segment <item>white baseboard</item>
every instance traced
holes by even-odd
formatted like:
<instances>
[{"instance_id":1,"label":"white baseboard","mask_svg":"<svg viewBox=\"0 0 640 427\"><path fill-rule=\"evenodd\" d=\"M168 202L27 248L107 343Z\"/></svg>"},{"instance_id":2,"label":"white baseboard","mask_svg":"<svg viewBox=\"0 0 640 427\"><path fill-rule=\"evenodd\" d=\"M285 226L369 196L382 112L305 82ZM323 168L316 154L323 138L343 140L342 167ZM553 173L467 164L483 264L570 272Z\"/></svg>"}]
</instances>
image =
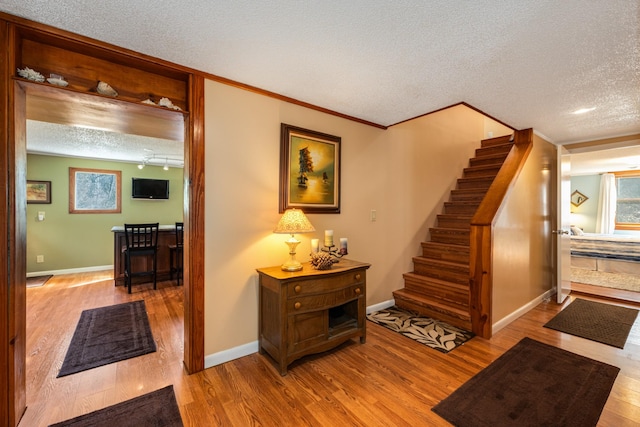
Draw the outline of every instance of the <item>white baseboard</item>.
<instances>
[{"instance_id":1,"label":"white baseboard","mask_svg":"<svg viewBox=\"0 0 640 427\"><path fill-rule=\"evenodd\" d=\"M255 353L259 351L259 341L254 341L249 343L245 344L216 353L206 356L204 365L205 369L215 366ZM366 312L367 314L387 308L394 305L395 301L392 299L387 301L367 307Z\"/></svg>"},{"instance_id":2,"label":"white baseboard","mask_svg":"<svg viewBox=\"0 0 640 427\"><path fill-rule=\"evenodd\" d=\"M366 312L368 314L372 313L376 311L382 310L392 306L395 305L395 301L396 300L392 299L390 300L384 301L380 303L372 305L367 307Z\"/></svg>"},{"instance_id":3,"label":"white baseboard","mask_svg":"<svg viewBox=\"0 0 640 427\"><path fill-rule=\"evenodd\" d=\"M259 351L258 341L255 341L216 353L205 357L204 365L205 369L237 359L257 352Z\"/></svg>"},{"instance_id":4,"label":"white baseboard","mask_svg":"<svg viewBox=\"0 0 640 427\"><path fill-rule=\"evenodd\" d=\"M533 300L526 304L521 307L504 318L500 320L492 325L492 334L494 334L505 327L512 322L523 315L527 312L534 308L543 301L547 300L555 293L555 289L547 291Z\"/></svg>"},{"instance_id":5,"label":"white baseboard","mask_svg":"<svg viewBox=\"0 0 640 427\"><path fill-rule=\"evenodd\" d=\"M112 265L105 265L103 266L97 266L77 268L70 269L56 270L40 271L27 273L25 277L31 277L45 275L56 275L89 272L107 270L113 270L114 266Z\"/></svg>"}]
</instances>

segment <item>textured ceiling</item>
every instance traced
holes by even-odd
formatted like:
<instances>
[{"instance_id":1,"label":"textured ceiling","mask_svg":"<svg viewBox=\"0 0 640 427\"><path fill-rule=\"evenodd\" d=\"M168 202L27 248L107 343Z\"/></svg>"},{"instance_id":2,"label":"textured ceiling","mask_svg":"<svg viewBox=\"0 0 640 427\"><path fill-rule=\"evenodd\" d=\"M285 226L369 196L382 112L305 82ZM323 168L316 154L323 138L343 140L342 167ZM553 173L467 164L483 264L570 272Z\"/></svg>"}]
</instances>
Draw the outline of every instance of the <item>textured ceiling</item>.
<instances>
[{"instance_id":1,"label":"textured ceiling","mask_svg":"<svg viewBox=\"0 0 640 427\"><path fill-rule=\"evenodd\" d=\"M110 0L22 1L0 0L1 10L296 99L382 125L389 125L463 101L514 127L531 128L558 144L640 133L640 3L636 0L490 0L480 1L387 0L349 1L337 0L311 1L287 0L256 1L216 0L155 1ZM580 108L596 108L587 114L572 114Z\"/></svg>"}]
</instances>

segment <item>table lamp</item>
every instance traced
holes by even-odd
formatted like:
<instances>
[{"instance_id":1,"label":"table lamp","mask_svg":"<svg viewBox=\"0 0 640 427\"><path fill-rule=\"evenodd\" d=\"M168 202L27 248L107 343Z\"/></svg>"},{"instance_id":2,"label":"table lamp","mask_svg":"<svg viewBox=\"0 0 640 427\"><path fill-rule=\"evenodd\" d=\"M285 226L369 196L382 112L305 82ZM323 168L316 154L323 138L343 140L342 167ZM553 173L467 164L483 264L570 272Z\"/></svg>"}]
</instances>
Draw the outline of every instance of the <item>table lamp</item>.
<instances>
[{"instance_id":1,"label":"table lamp","mask_svg":"<svg viewBox=\"0 0 640 427\"><path fill-rule=\"evenodd\" d=\"M291 238L284 242L289 246L289 259L280 267L285 271L298 271L302 269L302 265L295 257L297 244L301 243L294 236L295 233L304 233L316 231L315 229L301 210L293 208L285 211L273 232L281 234L291 234Z\"/></svg>"}]
</instances>

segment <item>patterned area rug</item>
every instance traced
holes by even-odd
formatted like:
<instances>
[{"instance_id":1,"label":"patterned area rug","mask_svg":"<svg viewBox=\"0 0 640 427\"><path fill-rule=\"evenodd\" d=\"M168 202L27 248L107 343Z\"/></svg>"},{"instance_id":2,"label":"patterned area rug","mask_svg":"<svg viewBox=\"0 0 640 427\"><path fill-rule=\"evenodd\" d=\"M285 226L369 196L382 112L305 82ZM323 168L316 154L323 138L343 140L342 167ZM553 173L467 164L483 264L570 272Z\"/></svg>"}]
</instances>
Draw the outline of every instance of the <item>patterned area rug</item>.
<instances>
[{"instance_id":1,"label":"patterned area rug","mask_svg":"<svg viewBox=\"0 0 640 427\"><path fill-rule=\"evenodd\" d=\"M431 409L456 427L501 426L535 427L544 426L596 426L620 369L616 367L525 337L508 351L461 386L448 397Z\"/></svg>"},{"instance_id":2,"label":"patterned area rug","mask_svg":"<svg viewBox=\"0 0 640 427\"><path fill-rule=\"evenodd\" d=\"M395 306L382 310L367 315L367 319L414 340L429 347L444 353L447 353L464 343L475 336L473 333L453 326L441 321L426 317L421 316L398 308Z\"/></svg>"},{"instance_id":3,"label":"patterned area rug","mask_svg":"<svg viewBox=\"0 0 640 427\"><path fill-rule=\"evenodd\" d=\"M635 275L597 271L573 267L571 269L571 282L581 283L617 289L640 292L640 277Z\"/></svg>"},{"instance_id":4,"label":"patterned area rug","mask_svg":"<svg viewBox=\"0 0 640 427\"><path fill-rule=\"evenodd\" d=\"M623 349L626 341L638 314L638 310L609 304L586 300L577 298L544 325L544 327Z\"/></svg>"}]
</instances>

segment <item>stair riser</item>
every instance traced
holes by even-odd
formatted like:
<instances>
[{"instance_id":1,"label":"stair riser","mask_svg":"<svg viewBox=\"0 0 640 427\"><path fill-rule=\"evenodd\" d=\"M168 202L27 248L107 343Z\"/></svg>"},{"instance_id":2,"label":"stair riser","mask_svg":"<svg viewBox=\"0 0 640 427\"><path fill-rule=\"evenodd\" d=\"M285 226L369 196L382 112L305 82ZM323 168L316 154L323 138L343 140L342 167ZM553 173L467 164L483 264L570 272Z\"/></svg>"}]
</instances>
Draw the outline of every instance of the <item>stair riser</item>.
<instances>
[{"instance_id":1,"label":"stair riser","mask_svg":"<svg viewBox=\"0 0 640 427\"><path fill-rule=\"evenodd\" d=\"M470 167L486 166L493 165L497 165L501 166L507 156L507 152L498 156L500 157L490 156L484 156L472 158L469 163Z\"/></svg>"},{"instance_id":2,"label":"stair riser","mask_svg":"<svg viewBox=\"0 0 640 427\"><path fill-rule=\"evenodd\" d=\"M458 218L438 217L438 227L448 228L463 229L470 229L470 222L471 218Z\"/></svg>"},{"instance_id":3,"label":"stair riser","mask_svg":"<svg viewBox=\"0 0 640 427\"><path fill-rule=\"evenodd\" d=\"M466 214L473 215L477 211L478 205L458 204L445 204L445 213L450 214Z\"/></svg>"},{"instance_id":4,"label":"stair riser","mask_svg":"<svg viewBox=\"0 0 640 427\"><path fill-rule=\"evenodd\" d=\"M505 135L507 136L503 136L492 138L486 139L481 141L481 147L488 147L498 145L502 145L510 143L510 138L511 140L512 135Z\"/></svg>"},{"instance_id":5,"label":"stair riser","mask_svg":"<svg viewBox=\"0 0 640 427\"><path fill-rule=\"evenodd\" d=\"M437 248L423 247L422 256L435 259L452 262L464 263L469 264L469 255L468 251L466 252L444 251Z\"/></svg>"},{"instance_id":6,"label":"stair riser","mask_svg":"<svg viewBox=\"0 0 640 427\"><path fill-rule=\"evenodd\" d=\"M455 233L445 232L431 231L431 241L439 243L454 244L464 245L468 246L470 242L469 233Z\"/></svg>"},{"instance_id":7,"label":"stair riser","mask_svg":"<svg viewBox=\"0 0 640 427\"><path fill-rule=\"evenodd\" d=\"M396 306L411 311L419 313L424 316L441 320L451 325L470 331L472 328L470 319L462 319L453 314L423 306L401 297L396 297L395 302Z\"/></svg>"},{"instance_id":8,"label":"stair riser","mask_svg":"<svg viewBox=\"0 0 640 427\"><path fill-rule=\"evenodd\" d=\"M457 189L477 189L485 191L489 188L493 181L493 178L490 179L475 179L470 181L464 180L458 180L457 185Z\"/></svg>"},{"instance_id":9,"label":"stair riser","mask_svg":"<svg viewBox=\"0 0 640 427\"><path fill-rule=\"evenodd\" d=\"M480 148L475 150L475 157L489 156L499 154L504 154L509 153L512 147L511 145L499 145L497 146L492 146Z\"/></svg>"},{"instance_id":10,"label":"stair riser","mask_svg":"<svg viewBox=\"0 0 640 427\"><path fill-rule=\"evenodd\" d=\"M499 166L495 168L485 169L472 169L468 168L463 171L463 176L466 178L482 178L486 177L495 178L495 177L499 171L500 167Z\"/></svg>"},{"instance_id":11,"label":"stair riser","mask_svg":"<svg viewBox=\"0 0 640 427\"><path fill-rule=\"evenodd\" d=\"M414 273L425 276L458 284L464 285L469 282L469 278L468 274L462 274L450 271L438 269L429 268L421 265L416 265L414 268Z\"/></svg>"},{"instance_id":12,"label":"stair riser","mask_svg":"<svg viewBox=\"0 0 640 427\"><path fill-rule=\"evenodd\" d=\"M455 190L450 193L450 201L470 202L474 202L478 204L483 200L487 192L483 190L479 190L473 189L475 190Z\"/></svg>"},{"instance_id":13,"label":"stair riser","mask_svg":"<svg viewBox=\"0 0 640 427\"><path fill-rule=\"evenodd\" d=\"M460 310L468 310L468 304L469 296L468 292L458 292L454 289L448 289L437 286L429 286L429 284L416 282L405 280L405 288L408 292L417 293L424 297L431 299L438 300L441 305L450 305L459 309Z\"/></svg>"}]
</instances>

